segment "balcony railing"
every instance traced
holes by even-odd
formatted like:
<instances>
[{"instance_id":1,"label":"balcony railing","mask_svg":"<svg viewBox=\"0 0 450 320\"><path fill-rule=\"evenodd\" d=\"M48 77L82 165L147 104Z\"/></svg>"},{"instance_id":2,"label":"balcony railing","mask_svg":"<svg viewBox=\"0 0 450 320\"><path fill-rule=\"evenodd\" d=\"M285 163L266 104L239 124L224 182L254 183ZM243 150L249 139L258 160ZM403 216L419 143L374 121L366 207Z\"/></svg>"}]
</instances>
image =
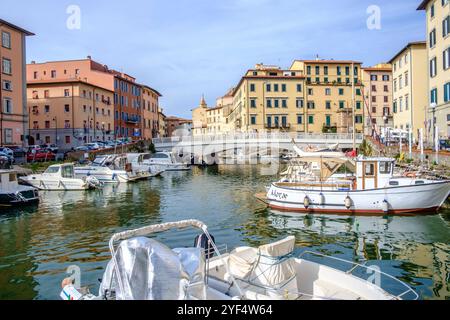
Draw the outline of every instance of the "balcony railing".
<instances>
[{"instance_id":1,"label":"balcony railing","mask_svg":"<svg viewBox=\"0 0 450 320\"><path fill-rule=\"evenodd\" d=\"M284 123L285 124L281 123L283 124L265 124L265 128L268 129L288 129L292 126L290 124Z\"/></svg>"}]
</instances>

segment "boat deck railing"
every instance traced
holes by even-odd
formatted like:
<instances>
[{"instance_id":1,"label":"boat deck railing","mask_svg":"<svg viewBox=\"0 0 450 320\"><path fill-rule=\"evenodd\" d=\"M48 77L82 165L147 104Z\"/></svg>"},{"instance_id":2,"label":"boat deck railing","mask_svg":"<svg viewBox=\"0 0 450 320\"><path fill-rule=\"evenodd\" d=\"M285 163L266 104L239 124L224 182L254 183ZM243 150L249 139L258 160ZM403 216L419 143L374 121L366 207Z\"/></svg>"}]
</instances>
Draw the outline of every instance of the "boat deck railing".
<instances>
[{"instance_id":1,"label":"boat deck railing","mask_svg":"<svg viewBox=\"0 0 450 320\"><path fill-rule=\"evenodd\" d=\"M365 269L367 274L376 274L384 276L388 278L401 285L404 289L401 293L397 294L390 293L386 289L382 288L384 290L393 297L392 300L402 300L405 296L409 294L412 296L412 300L418 300L419 296L409 285L393 276L386 273L376 268L355 262L350 261L336 257L329 256L321 253L309 251L303 251L297 258L302 259L306 255L312 255L323 258L341 262L351 265L351 268L343 272L356 277L361 279L367 282L367 280L360 276L353 273L358 269Z\"/></svg>"}]
</instances>

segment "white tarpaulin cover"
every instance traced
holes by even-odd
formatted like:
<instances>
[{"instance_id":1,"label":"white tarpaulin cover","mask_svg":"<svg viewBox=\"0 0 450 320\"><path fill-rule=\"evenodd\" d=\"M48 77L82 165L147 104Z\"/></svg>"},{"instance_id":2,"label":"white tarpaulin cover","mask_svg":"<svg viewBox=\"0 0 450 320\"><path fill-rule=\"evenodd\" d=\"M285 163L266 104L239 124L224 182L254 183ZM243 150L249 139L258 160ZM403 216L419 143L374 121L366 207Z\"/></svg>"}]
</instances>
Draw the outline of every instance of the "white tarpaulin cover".
<instances>
[{"instance_id":1,"label":"white tarpaulin cover","mask_svg":"<svg viewBox=\"0 0 450 320\"><path fill-rule=\"evenodd\" d=\"M199 248L197 254L193 251L183 252L184 248L176 252L155 240L143 237L122 241L117 249L115 256L118 266L114 268L114 258L108 264L99 292L100 296L106 297L115 291L115 299L120 300L181 300L193 298L202 299L204 291L204 260ZM196 288L192 293L200 296L190 297L189 286L191 282L197 283ZM118 284L117 277L119 273L122 284L123 292ZM201 284L203 280L203 291Z\"/></svg>"}]
</instances>

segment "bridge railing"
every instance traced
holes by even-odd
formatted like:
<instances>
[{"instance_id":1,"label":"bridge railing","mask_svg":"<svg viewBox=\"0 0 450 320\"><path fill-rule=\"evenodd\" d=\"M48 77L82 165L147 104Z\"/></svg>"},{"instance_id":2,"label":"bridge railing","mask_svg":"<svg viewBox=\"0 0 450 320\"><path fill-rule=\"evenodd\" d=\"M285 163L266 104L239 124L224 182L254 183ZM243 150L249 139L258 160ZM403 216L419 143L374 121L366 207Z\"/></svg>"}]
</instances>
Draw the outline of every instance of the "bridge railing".
<instances>
[{"instance_id":1,"label":"bridge railing","mask_svg":"<svg viewBox=\"0 0 450 320\"><path fill-rule=\"evenodd\" d=\"M334 143L341 141L353 141L353 134L341 133L331 134L333 133L234 133L232 134L211 135L193 136L180 136L165 138L156 138L152 140L155 145L181 143L213 143L219 141L248 140L289 140L294 139L300 142L305 141L314 143L316 141ZM357 134L355 139L359 144L363 139L363 134Z\"/></svg>"}]
</instances>

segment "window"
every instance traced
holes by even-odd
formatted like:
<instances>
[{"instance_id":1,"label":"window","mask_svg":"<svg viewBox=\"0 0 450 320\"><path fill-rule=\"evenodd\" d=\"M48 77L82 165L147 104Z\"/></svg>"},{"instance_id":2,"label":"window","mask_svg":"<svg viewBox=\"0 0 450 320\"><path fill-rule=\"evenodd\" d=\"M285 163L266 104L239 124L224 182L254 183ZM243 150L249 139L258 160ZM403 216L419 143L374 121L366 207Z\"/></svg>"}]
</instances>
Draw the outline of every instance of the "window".
<instances>
[{"instance_id":1,"label":"window","mask_svg":"<svg viewBox=\"0 0 450 320\"><path fill-rule=\"evenodd\" d=\"M336 71L337 69L337 75L341 75L341 67L339 66L338 65Z\"/></svg>"},{"instance_id":2,"label":"window","mask_svg":"<svg viewBox=\"0 0 450 320\"><path fill-rule=\"evenodd\" d=\"M308 95L313 95L313 90L314 89L310 88L308 90Z\"/></svg>"},{"instance_id":3,"label":"window","mask_svg":"<svg viewBox=\"0 0 450 320\"><path fill-rule=\"evenodd\" d=\"M250 99L250 107L252 108L256 108L256 99Z\"/></svg>"},{"instance_id":4,"label":"window","mask_svg":"<svg viewBox=\"0 0 450 320\"><path fill-rule=\"evenodd\" d=\"M271 92L271 84L266 84L266 90L267 92Z\"/></svg>"},{"instance_id":5,"label":"window","mask_svg":"<svg viewBox=\"0 0 450 320\"><path fill-rule=\"evenodd\" d=\"M268 108L272 108L272 100L271 99L267 99L266 103L267 107Z\"/></svg>"},{"instance_id":6,"label":"window","mask_svg":"<svg viewBox=\"0 0 450 320\"><path fill-rule=\"evenodd\" d=\"M302 123L303 125L303 115L297 115L297 124L301 125Z\"/></svg>"},{"instance_id":7,"label":"window","mask_svg":"<svg viewBox=\"0 0 450 320\"><path fill-rule=\"evenodd\" d=\"M394 101L393 106L393 112L396 113L397 113L397 103L398 102Z\"/></svg>"},{"instance_id":8,"label":"window","mask_svg":"<svg viewBox=\"0 0 450 320\"><path fill-rule=\"evenodd\" d=\"M8 129L4 129L5 137L4 139L6 144L11 144L13 141L13 129L6 128Z\"/></svg>"},{"instance_id":9,"label":"window","mask_svg":"<svg viewBox=\"0 0 450 320\"><path fill-rule=\"evenodd\" d=\"M345 101L339 101L339 108L341 109L345 108Z\"/></svg>"},{"instance_id":10,"label":"window","mask_svg":"<svg viewBox=\"0 0 450 320\"><path fill-rule=\"evenodd\" d=\"M434 29L430 32L429 37L429 44L430 48L433 48L436 44L436 29Z\"/></svg>"},{"instance_id":11,"label":"window","mask_svg":"<svg viewBox=\"0 0 450 320\"><path fill-rule=\"evenodd\" d=\"M51 73L51 78L56 78L56 70L52 70Z\"/></svg>"},{"instance_id":12,"label":"window","mask_svg":"<svg viewBox=\"0 0 450 320\"><path fill-rule=\"evenodd\" d=\"M274 108L279 108L279 100L278 99L274 99Z\"/></svg>"},{"instance_id":13,"label":"window","mask_svg":"<svg viewBox=\"0 0 450 320\"><path fill-rule=\"evenodd\" d=\"M443 69L446 70L450 68L450 47L443 51Z\"/></svg>"},{"instance_id":14,"label":"window","mask_svg":"<svg viewBox=\"0 0 450 320\"><path fill-rule=\"evenodd\" d=\"M321 67L317 66L315 68L315 74L318 75L320 74L320 68Z\"/></svg>"},{"instance_id":15,"label":"window","mask_svg":"<svg viewBox=\"0 0 450 320\"><path fill-rule=\"evenodd\" d=\"M397 79L395 79L394 82L394 92L398 91L397 90Z\"/></svg>"},{"instance_id":16,"label":"window","mask_svg":"<svg viewBox=\"0 0 450 320\"><path fill-rule=\"evenodd\" d=\"M296 101L296 108L303 108L304 106L304 102L303 98L297 98Z\"/></svg>"},{"instance_id":17,"label":"window","mask_svg":"<svg viewBox=\"0 0 450 320\"><path fill-rule=\"evenodd\" d=\"M325 91L325 95L329 95L327 96L331 95L331 89L330 88L326 88Z\"/></svg>"},{"instance_id":18,"label":"window","mask_svg":"<svg viewBox=\"0 0 450 320\"><path fill-rule=\"evenodd\" d=\"M331 108L331 101L326 101L325 103L327 111L328 110L332 109Z\"/></svg>"},{"instance_id":19,"label":"window","mask_svg":"<svg viewBox=\"0 0 450 320\"><path fill-rule=\"evenodd\" d=\"M9 98L5 98L7 97L3 98L3 112L8 114L12 113L12 100Z\"/></svg>"},{"instance_id":20,"label":"window","mask_svg":"<svg viewBox=\"0 0 450 320\"><path fill-rule=\"evenodd\" d=\"M437 89L435 88L431 90L430 95L430 102L432 103L436 103L437 105Z\"/></svg>"},{"instance_id":21,"label":"window","mask_svg":"<svg viewBox=\"0 0 450 320\"><path fill-rule=\"evenodd\" d=\"M434 78L437 74L437 68L436 61L436 57L434 57L434 58L430 60L430 77Z\"/></svg>"},{"instance_id":22,"label":"window","mask_svg":"<svg viewBox=\"0 0 450 320\"><path fill-rule=\"evenodd\" d=\"M328 75L328 66L324 66L324 75Z\"/></svg>"},{"instance_id":23,"label":"window","mask_svg":"<svg viewBox=\"0 0 450 320\"><path fill-rule=\"evenodd\" d=\"M435 15L435 8L433 3L430 8L430 15L432 19Z\"/></svg>"},{"instance_id":24,"label":"window","mask_svg":"<svg viewBox=\"0 0 450 320\"><path fill-rule=\"evenodd\" d=\"M309 115L308 118L308 123L310 124L314 124L314 115Z\"/></svg>"},{"instance_id":25,"label":"window","mask_svg":"<svg viewBox=\"0 0 450 320\"><path fill-rule=\"evenodd\" d=\"M309 101L307 104L307 108L310 109L315 109L315 103L313 101Z\"/></svg>"},{"instance_id":26,"label":"window","mask_svg":"<svg viewBox=\"0 0 450 320\"><path fill-rule=\"evenodd\" d=\"M380 162L380 164L379 168L380 174L390 174L391 172L391 163L389 162Z\"/></svg>"},{"instance_id":27,"label":"window","mask_svg":"<svg viewBox=\"0 0 450 320\"><path fill-rule=\"evenodd\" d=\"M403 97L400 97L399 100L399 112L402 112L403 110Z\"/></svg>"},{"instance_id":28,"label":"window","mask_svg":"<svg viewBox=\"0 0 450 320\"><path fill-rule=\"evenodd\" d=\"M376 114L375 113L377 112L377 108L376 107L372 107L372 113ZM371 120L376 120L374 119L373 119Z\"/></svg>"},{"instance_id":29,"label":"window","mask_svg":"<svg viewBox=\"0 0 450 320\"><path fill-rule=\"evenodd\" d=\"M311 75L311 66L307 66L307 75Z\"/></svg>"},{"instance_id":30,"label":"window","mask_svg":"<svg viewBox=\"0 0 450 320\"><path fill-rule=\"evenodd\" d=\"M64 95L65 97L69 97L70 96L70 92L69 89L65 89L64 91Z\"/></svg>"},{"instance_id":31,"label":"window","mask_svg":"<svg viewBox=\"0 0 450 320\"><path fill-rule=\"evenodd\" d=\"M72 127L70 125L70 121L69 120L65 120L65 123L64 128L68 129L68 128Z\"/></svg>"},{"instance_id":32,"label":"window","mask_svg":"<svg viewBox=\"0 0 450 320\"><path fill-rule=\"evenodd\" d=\"M10 91L12 91L12 85L11 81L7 80L3 80L3 90Z\"/></svg>"},{"instance_id":33,"label":"window","mask_svg":"<svg viewBox=\"0 0 450 320\"><path fill-rule=\"evenodd\" d=\"M11 61L10 59L3 58L2 63L2 72L6 74L12 74L12 70Z\"/></svg>"},{"instance_id":34,"label":"window","mask_svg":"<svg viewBox=\"0 0 450 320\"><path fill-rule=\"evenodd\" d=\"M11 49L11 37L10 33L6 32L2 32L2 46L5 48Z\"/></svg>"},{"instance_id":35,"label":"window","mask_svg":"<svg viewBox=\"0 0 450 320\"><path fill-rule=\"evenodd\" d=\"M389 92L389 89L387 85L384 85L384 92Z\"/></svg>"},{"instance_id":36,"label":"window","mask_svg":"<svg viewBox=\"0 0 450 320\"><path fill-rule=\"evenodd\" d=\"M287 117L286 116L282 116L282 127L285 128L287 127Z\"/></svg>"},{"instance_id":37,"label":"window","mask_svg":"<svg viewBox=\"0 0 450 320\"><path fill-rule=\"evenodd\" d=\"M282 84L281 86L282 92L286 92L286 84Z\"/></svg>"},{"instance_id":38,"label":"window","mask_svg":"<svg viewBox=\"0 0 450 320\"><path fill-rule=\"evenodd\" d=\"M339 88L339 95L342 95L340 96L344 95L344 89L343 88Z\"/></svg>"},{"instance_id":39,"label":"window","mask_svg":"<svg viewBox=\"0 0 450 320\"><path fill-rule=\"evenodd\" d=\"M274 92L278 92L279 90L279 85L278 84L274 84Z\"/></svg>"},{"instance_id":40,"label":"window","mask_svg":"<svg viewBox=\"0 0 450 320\"><path fill-rule=\"evenodd\" d=\"M405 110L409 110L409 95L405 95Z\"/></svg>"},{"instance_id":41,"label":"window","mask_svg":"<svg viewBox=\"0 0 450 320\"><path fill-rule=\"evenodd\" d=\"M350 75L350 68L351 67L347 66L345 68L345 75L348 76Z\"/></svg>"},{"instance_id":42,"label":"window","mask_svg":"<svg viewBox=\"0 0 450 320\"><path fill-rule=\"evenodd\" d=\"M363 119L362 115L356 115L355 118L355 123L357 124L361 124L363 123Z\"/></svg>"},{"instance_id":43,"label":"window","mask_svg":"<svg viewBox=\"0 0 450 320\"><path fill-rule=\"evenodd\" d=\"M296 88L297 86L297 92L302 92L302 85L301 84L297 84Z\"/></svg>"},{"instance_id":44,"label":"window","mask_svg":"<svg viewBox=\"0 0 450 320\"><path fill-rule=\"evenodd\" d=\"M384 103L388 103L389 101L389 97L388 96L384 96Z\"/></svg>"},{"instance_id":45,"label":"window","mask_svg":"<svg viewBox=\"0 0 450 320\"><path fill-rule=\"evenodd\" d=\"M250 92L255 92L255 84L250 84Z\"/></svg>"},{"instance_id":46,"label":"window","mask_svg":"<svg viewBox=\"0 0 450 320\"><path fill-rule=\"evenodd\" d=\"M282 99L282 108L287 108L287 100L286 99Z\"/></svg>"},{"instance_id":47,"label":"window","mask_svg":"<svg viewBox=\"0 0 450 320\"><path fill-rule=\"evenodd\" d=\"M443 37L446 37L450 32L450 15L443 20L442 25L442 31Z\"/></svg>"},{"instance_id":48,"label":"window","mask_svg":"<svg viewBox=\"0 0 450 320\"><path fill-rule=\"evenodd\" d=\"M45 105L44 107L44 111L45 113L49 113L50 111L50 106L49 105Z\"/></svg>"},{"instance_id":49,"label":"window","mask_svg":"<svg viewBox=\"0 0 450 320\"><path fill-rule=\"evenodd\" d=\"M409 84L409 74L407 70L404 75L405 79L405 86L408 86Z\"/></svg>"},{"instance_id":50,"label":"window","mask_svg":"<svg viewBox=\"0 0 450 320\"><path fill-rule=\"evenodd\" d=\"M390 76L388 75L383 75L382 80L385 81L390 81Z\"/></svg>"},{"instance_id":51,"label":"window","mask_svg":"<svg viewBox=\"0 0 450 320\"><path fill-rule=\"evenodd\" d=\"M256 125L256 115L251 115L250 119L251 125Z\"/></svg>"},{"instance_id":52,"label":"window","mask_svg":"<svg viewBox=\"0 0 450 320\"><path fill-rule=\"evenodd\" d=\"M400 75L398 81L399 79L399 89L402 89L403 85L403 77L404 76Z\"/></svg>"},{"instance_id":53,"label":"window","mask_svg":"<svg viewBox=\"0 0 450 320\"><path fill-rule=\"evenodd\" d=\"M376 85L372 85L372 88L371 88L373 92L376 92L377 90Z\"/></svg>"},{"instance_id":54,"label":"window","mask_svg":"<svg viewBox=\"0 0 450 320\"><path fill-rule=\"evenodd\" d=\"M371 81L377 81L378 79L377 75L371 75L370 79L371 77Z\"/></svg>"},{"instance_id":55,"label":"window","mask_svg":"<svg viewBox=\"0 0 450 320\"><path fill-rule=\"evenodd\" d=\"M70 144L71 142L71 137L69 136L65 136L65 142L66 144ZM68 168L70 167L66 167L64 168Z\"/></svg>"},{"instance_id":56,"label":"window","mask_svg":"<svg viewBox=\"0 0 450 320\"><path fill-rule=\"evenodd\" d=\"M64 107L64 111L67 113L70 112L70 105L67 105L67 103Z\"/></svg>"},{"instance_id":57,"label":"window","mask_svg":"<svg viewBox=\"0 0 450 320\"><path fill-rule=\"evenodd\" d=\"M361 109L361 101L357 101L356 104L356 109Z\"/></svg>"},{"instance_id":58,"label":"window","mask_svg":"<svg viewBox=\"0 0 450 320\"><path fill-rule=\"evenodd\" d=\"M406 53L404 57L405 66L408 62L408 53Z\"/></svg>"},{"instance_id":59,"label":"window","mask_svg":"<svg viewBox=\"0 0 450 320\"><path fill-rule=\"evenodd\" d=\"M46 129L50 129L50 121L45 121L45 127Z\"/></svg>"},{"instance_id":60,"label":"window","mask_svg":"<svg viewBox=\"0 0 450 320\"><path fill-rule=\"evenodd\" d=\"M450 82L449 82L445 84L444 85L444 102L449 102L450 100Z\"/></svg>"},{"instance_id":61,"label":"window","mask_svg":"<svg viewBox=\"0 0 450 320\"><path fill-rule=\"evenodd\" d=\"M270 129L272 126L272 117L271 116L267 116L267 125Z\"/></svg>"}]
</instances>

